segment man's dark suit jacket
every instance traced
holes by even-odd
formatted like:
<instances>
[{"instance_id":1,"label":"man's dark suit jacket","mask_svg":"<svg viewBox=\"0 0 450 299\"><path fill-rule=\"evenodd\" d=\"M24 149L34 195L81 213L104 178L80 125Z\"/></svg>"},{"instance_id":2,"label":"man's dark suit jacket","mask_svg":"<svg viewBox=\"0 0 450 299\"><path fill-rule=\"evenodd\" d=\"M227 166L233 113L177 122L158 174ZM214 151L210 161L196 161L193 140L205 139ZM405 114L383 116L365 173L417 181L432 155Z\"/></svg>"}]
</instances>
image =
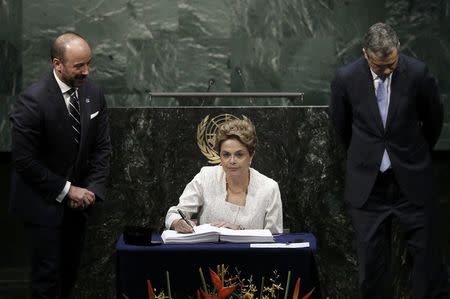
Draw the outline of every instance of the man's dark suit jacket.
<instances>
[{"instance_id":1,"label":"man's dark suit jacket","mask_svg":"<svg viewBox=\"0 0 450 299\"><path fill-rule=\"evenodd\" d=\"M18 214L25 221L40 225L53 226L60 225L64 212L65 199L62 203L57 202L55 198L60 194L68 180L75 186L86 188L96 194L96 201L104 199L106 178L109 172L109 161L111 150L108 119L105 99L102 90L87 78L84 84L78 90L80 106L81 130L81 138L79 150L75 147L68 111L62 94L52 72L47 76L28 88L20 94L11 115L12 127L12 154L14 169L12 177L11 202L10 207L12 212Z\"/></svg>"},{"instance_id":2,"label":"man's dark suit jacket","mask_svg":"<svg viewBox=\"0 0 450 299\"><path fill-rule=\"evenodd\" d=\"M443 120L443 109L435 80L424 63L405 55L400 55L397 69L392 74L390 101L385 129L383 126L377 103L373 82L373 78L367 63L363 57L337 70L335 77L331 84L330 116L338 134L345 146L347 157L347 169L346 174L345 197L354 207L359 208L366 202L371 191L378 173L385 147L391 160L391 165L401 189L409 200L418 205L424 205L427 198L431 198L433 194L431 160L431 151L438 139L441 131Z\"/></svg>"}]
</instances>

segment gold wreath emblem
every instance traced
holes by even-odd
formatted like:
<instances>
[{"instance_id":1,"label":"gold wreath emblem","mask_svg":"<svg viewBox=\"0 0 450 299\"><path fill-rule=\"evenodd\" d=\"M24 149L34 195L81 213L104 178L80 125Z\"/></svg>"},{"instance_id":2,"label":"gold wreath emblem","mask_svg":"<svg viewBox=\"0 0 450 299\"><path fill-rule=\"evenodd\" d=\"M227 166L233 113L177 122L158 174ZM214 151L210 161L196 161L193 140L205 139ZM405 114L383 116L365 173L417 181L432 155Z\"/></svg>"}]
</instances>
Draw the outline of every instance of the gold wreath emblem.
<instances>
[{"instance_id":1,"label":"gold wreath emblem","mask_svg":"<svg viewBox=\"0 0 450 299\"><path fill-rule=\"evenodd\" d=\"M224 122L233 119L240 119L232 114L220 114L210 119L208 114L200 123L197 128L197 144L199 148L202 153L208 160L209 164L220 164L220 157L218 152L214 149L215 143L215 137L218 127ZM243 116L244 120L247 117Z\"/></svg>"}]
</instances>

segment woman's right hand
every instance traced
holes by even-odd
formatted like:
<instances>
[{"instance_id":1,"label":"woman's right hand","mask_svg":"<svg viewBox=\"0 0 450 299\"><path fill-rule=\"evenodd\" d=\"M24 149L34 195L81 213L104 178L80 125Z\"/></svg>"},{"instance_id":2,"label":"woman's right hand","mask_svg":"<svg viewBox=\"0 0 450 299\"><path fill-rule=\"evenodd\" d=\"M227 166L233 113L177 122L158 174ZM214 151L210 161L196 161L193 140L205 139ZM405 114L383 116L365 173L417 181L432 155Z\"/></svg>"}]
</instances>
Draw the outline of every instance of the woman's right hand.
<instances>
[{"instance_id":1,"label":"woman's right hand","mask_svg":"<svg viewBox=\"0 0 450 299\"><path fill-rule=\"evenodd\" d=\"M190 233L194 232L193 228L192 228L195 224L195 223L189 220L192 226L189 225L185 220L181 219L177 219L172 222L171 229L175 230L180 233Z\"/></svg>"}]
</instances>

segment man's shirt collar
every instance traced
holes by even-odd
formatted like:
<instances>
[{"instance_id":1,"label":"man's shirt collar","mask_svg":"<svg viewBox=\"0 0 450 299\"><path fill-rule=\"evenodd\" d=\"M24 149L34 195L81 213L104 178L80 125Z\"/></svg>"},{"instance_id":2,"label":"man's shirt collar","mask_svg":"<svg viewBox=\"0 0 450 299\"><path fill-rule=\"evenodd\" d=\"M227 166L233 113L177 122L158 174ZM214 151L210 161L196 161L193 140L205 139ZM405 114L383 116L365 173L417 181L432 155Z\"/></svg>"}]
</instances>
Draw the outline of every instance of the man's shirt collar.
<instances>
[{"instance_id":1,"label":"man's shirt collar","mask_svg":"<svg viewBox=\"0 0 450 299\"><path fill-rule=\"evenodd\" d=\"M71 88L71 87L67 85L67 84L60 80L56 73L55 69L53 69L53 73L57 83L62 93L63 94L70 90Z\"/></svg>"}]
</instances>

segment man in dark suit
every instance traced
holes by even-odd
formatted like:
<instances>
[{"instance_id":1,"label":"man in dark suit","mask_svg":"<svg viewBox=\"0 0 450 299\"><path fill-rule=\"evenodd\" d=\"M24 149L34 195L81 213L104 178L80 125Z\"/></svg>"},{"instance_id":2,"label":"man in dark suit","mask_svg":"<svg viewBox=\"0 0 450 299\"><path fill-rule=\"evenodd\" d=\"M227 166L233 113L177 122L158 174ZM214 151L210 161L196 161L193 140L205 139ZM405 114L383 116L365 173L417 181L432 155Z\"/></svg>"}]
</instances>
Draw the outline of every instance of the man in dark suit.
<instances>
[{"instance_id":1,"label":"man in dark suit","mask_svg":"<svg viewBox=\"0 0 450 299\"><path fill-rule=\"evenodd\" d=\"M23 219L30 245L32 298L67 298L73 286L81 254L86 226L87 216L94 203L105 198L105 184L109 169L109 161L111 150L106 102L102 90L87 78L91 60L91 49L87 42L76 33L67 32L57 38L51 48L53 71L36 83L24 90L19 96L11 114L12 128L12 153L14 168L12 176L11 211Z\"/></svg>"},{"instance_id":2,"label":"man in dark suit","mask_svg":"<svg viewBox=\"0 0 450 299\"><path fill-rule=\"evenodd\" d=\"M388 24L378 23L370 27L363 40L363 56L337 70L335 77L331 84L330 116L336 130L346 149L347 161L345 199L350 202L352 220L356 234L361 294L363 298L393 298L392 285L393 277L390 271L391 220L396 218L407 239L407 247L412 266L412 292L414 298L447 298L448 294L445 288L447 278L438 248L435 224L436 218L436 195L433 179L431 152L439 137L443 121L443 109L435 80L424 63L399 53L399 40L394 30Z\"/></svg>"}]
</instances>

